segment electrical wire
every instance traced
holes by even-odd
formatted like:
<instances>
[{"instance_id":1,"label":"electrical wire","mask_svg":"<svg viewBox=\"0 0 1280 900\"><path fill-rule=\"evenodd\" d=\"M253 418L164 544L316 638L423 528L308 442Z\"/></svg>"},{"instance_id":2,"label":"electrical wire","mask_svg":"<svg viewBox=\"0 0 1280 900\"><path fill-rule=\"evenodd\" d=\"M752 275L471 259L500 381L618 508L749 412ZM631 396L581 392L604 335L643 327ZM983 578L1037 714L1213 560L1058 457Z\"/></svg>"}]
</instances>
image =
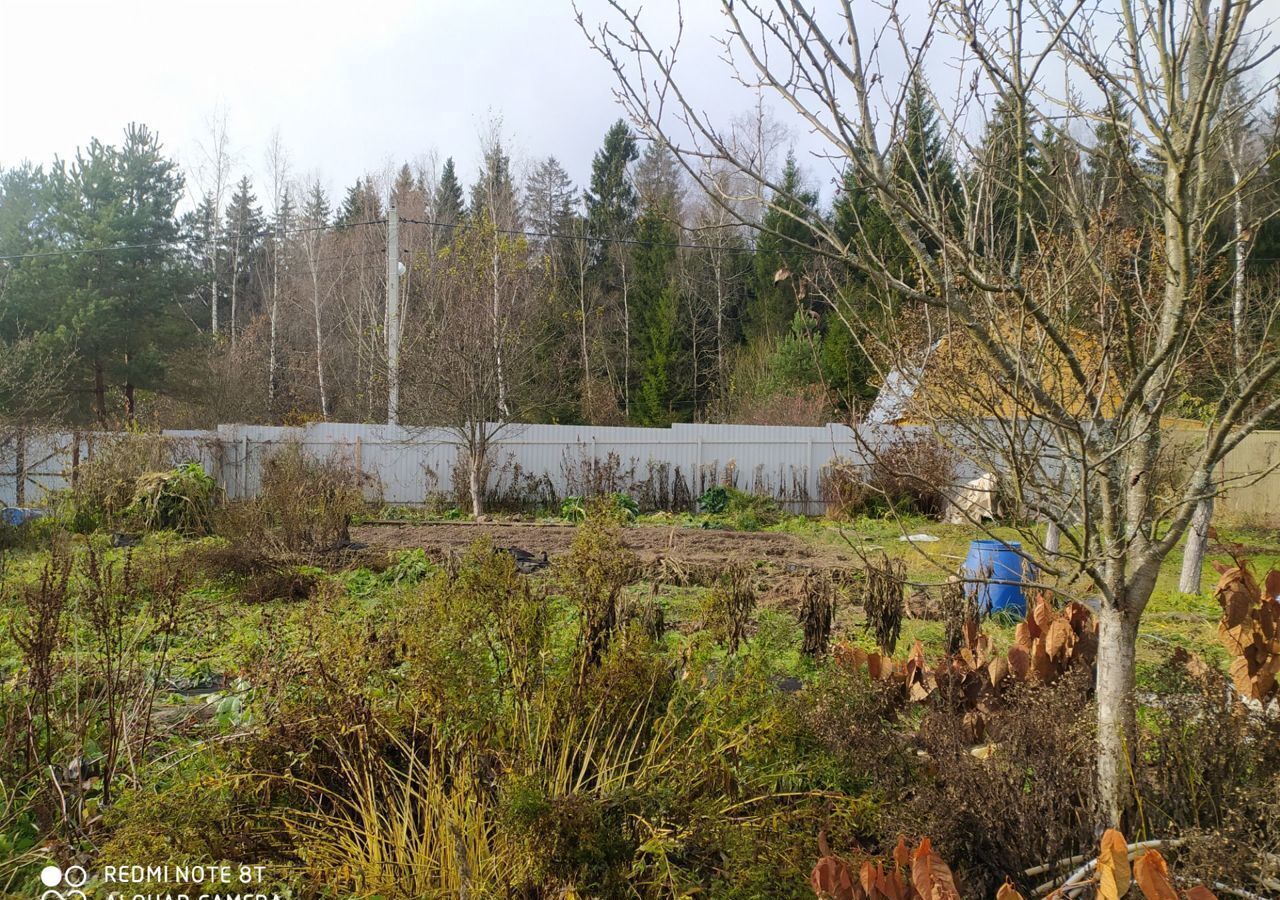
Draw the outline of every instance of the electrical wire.
<instances>
[{"instance_id":1,"label":"electrical wire","mask_svg":"<svg viewBox=\"0 0 1280 900\"><path fill-rule=\"evenodd\" d=\"M182 246L183 245L206 246L213 243L213 239L196 237L179 237L171 240L127 245L117 245L95 248L69 248L58 250L6 255L0 255L0 262L17 261L27 259L48 258L74 255L108 253ZM320 231L340 231L363 226L386 224L385 218L359 222L347 223L336 225L308 226L284 229L271 229L246 235L249 239L273 236L285 236Z\"/></svg>"},{"instance_id":2,"label":"electrical wire","mask_svg":"<svg viewBox=\"0 0 1280 900\"><path fill-rule=\"evenodd\" d=\"M592 243L610 243L635 246L678 249L696 249L700 250L713 249L711 245L682 242L668 242L646 241L632 238L610 237L594 235L579 235L506 228L495 228L496 232L502 234L547 239L585 241ZM412 219L403 217L398 220L402 223L444 228L471 229L484 227L471 222L445 223L436 221ZM725 246L718 249L747 251L746 247L737 248Z\"/></svg>"}]
</instances>

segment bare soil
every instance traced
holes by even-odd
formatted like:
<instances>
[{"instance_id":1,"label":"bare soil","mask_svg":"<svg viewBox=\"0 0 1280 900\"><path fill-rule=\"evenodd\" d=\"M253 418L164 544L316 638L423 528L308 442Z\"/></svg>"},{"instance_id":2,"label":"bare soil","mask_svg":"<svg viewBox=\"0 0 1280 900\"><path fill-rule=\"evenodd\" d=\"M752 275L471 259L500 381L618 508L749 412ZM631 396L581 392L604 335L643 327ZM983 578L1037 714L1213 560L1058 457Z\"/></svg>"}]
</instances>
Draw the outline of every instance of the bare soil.
<instances>
[{"instance_id":1,"label":"bare soil","mask_svg":"<svg viewBox=\"0 0 1280 900\"><path fill-rule=\"evenodd\" d=\"M696 529L677 526L637 526L624 529L624 543L646 565L670 560L686 566L717 567L733 562L759 564L776 574L801 574L812 571L851 570L857 561L852 553L839 547L815 545L793 535ZM462 552L477 539L490 538L496 547L516 547L536 555L546 552L552 558L567 551L576 531L573 526L527 523L417 523L411 524L374 524L352 527L352 538L380 551L423 547L429 556L437 559Z\"/></svg>"}]
</instances>

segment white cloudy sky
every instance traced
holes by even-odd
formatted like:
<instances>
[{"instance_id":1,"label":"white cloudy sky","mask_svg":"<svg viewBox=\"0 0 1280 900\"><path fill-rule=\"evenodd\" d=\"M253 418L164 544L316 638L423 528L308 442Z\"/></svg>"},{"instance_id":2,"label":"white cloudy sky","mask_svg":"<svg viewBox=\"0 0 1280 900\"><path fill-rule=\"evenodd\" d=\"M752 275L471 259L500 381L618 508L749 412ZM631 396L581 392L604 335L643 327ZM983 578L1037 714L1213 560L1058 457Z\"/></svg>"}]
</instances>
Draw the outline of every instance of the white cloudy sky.
<instances>
[{"instance_id":1,"label":"white cloudy sky","mask_svg":"<svg viewBox=\"0 0 1280 900\"><path fill-rule=\"evenodd\" d=\"M357 176L436 153L455 156L465 181L473 175L480 135L491 115L499 115L518 164L555 154L581 185L605 130L621 113L612 96L612 74L588 45L574 20L571 0L383 0L366 4L326 0L0 0L0 166L70 155L92 136L114 141L129 121L142 121L158 131L170 152L193 174L201 162L200 144L217 109L225 110L237 166L261 182L265 146L278 128L296 176L318 175L337 197ZM717 1L684 0L686 43L681 66L686 82L698 85L698 102L728 118L750 107L752 95L734 85L710 36L724 31ZM644 0L644 21L670 36L677 0ZM933 54L927 71L938 93L958 87L954 61ZM797 126L792 137L802 158L820 144ZM589 22L606 15L604 0L579 0ZM809 160L815 184L823 188L832 177L818 160ZM901 0L899 8L922 19L927 0ZM1276 14L1280 0L1265 0L1260 19ZM856 0L874 17L879 8L869 0Z\"/></svg>"},{"instance_id":2,"label":"white cloudy sky","mask_svg":"<svg viewBox=\"0 0 1280 900\"><path fill-rule=\"evenodd\" d=\"M256 175L264 170L264 147L278 127L296 174L318 173L336 194L363 172L417 158L432 150L455 157L466 180L474 170L479 134L492 114L500 115L518 158L528 160L554 153L580 183L607 127L621 114L611 95L612 74L585 43L568 0L384 0L374 3L278 0L110 0L0 0L0 165L70 155L91 137L114 140L128 121L141 120L159 132L167 147L189 169L199 164L201 140L216 109L225 109L239 169ZM744 108L751 100L731 88L708 40L689 64L725 83L724 104ZM705 36L722 29L715 3L696 0L685 7L687 31ZM675 0L650 0L645 19L667 20ZM581 3L589 20L604 14L599 0Z\"/></svg>"}]
</instances>

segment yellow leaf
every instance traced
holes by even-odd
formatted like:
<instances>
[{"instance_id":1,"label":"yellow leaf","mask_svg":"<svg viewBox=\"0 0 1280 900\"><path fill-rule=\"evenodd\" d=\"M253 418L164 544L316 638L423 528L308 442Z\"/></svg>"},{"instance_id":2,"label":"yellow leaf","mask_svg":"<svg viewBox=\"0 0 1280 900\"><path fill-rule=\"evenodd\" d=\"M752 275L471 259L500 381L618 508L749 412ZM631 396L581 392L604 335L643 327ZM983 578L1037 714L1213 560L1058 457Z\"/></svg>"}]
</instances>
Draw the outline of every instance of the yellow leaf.
<instances>
[{"instance_id":1,"label":"yellow leaf","mask_svg":"<svg viewBox=\"0 0 1280 900\"><path fill-rule=\"evenodd\" d=\"M1130 883L1130 869L1127 854L1127 843L1122 835L1114 829L1108 829L1102 837L1097 869L1099 884L1097 895L1100 900L1119 900L1127 893Z\"/></svg>"},{"instance_id":2,"label":"yellow leaf","mask_svg":"<svg viewBox=\"0 0 1280 900\"><path fill-rule=\"evenodd\" d=\"M1010 881L1007 880L1000 888L996 896L996 900L1026 900L1014 887Z\"/></svg>"}]
</instances>

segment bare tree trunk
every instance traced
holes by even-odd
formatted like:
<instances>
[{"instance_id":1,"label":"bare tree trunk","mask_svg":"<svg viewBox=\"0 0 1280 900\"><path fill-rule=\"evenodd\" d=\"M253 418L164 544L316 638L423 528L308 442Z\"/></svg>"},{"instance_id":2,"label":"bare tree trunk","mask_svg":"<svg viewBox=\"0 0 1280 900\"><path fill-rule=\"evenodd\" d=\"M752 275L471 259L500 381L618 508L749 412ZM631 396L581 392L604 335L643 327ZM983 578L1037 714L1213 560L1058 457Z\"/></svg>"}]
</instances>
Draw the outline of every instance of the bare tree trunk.
<instances>
[{"instance_id":1,"label":"bare tree trunk","mask_svg":"<svg viewBox=\"0 0 1280 900\"><path fill-rule=\"evenodd\" d=\"M277 356L279 291L278 286L278 271L273 277L272 292L269 316L269 349L268 372L268 414L273 414L278 390L278 360Z\"/></svg>"},{"instance_id":2,"label":"bare tree trunk","mask_svg":"<svg viewBox=\"0 0 1280 900\"><path fill-rule=\"evenodd\" d=\"M715 338L716 374L717 382L722 381L725 369L724 356L724 308L725 302L723 276L723 262L721 254L721 248L717 245L713 251L713 276L715 283L716 300L715 323Z\"/></svg>"},{"instance_id":3,"label":"bare tree trunk","mask_svg":"<svg viewBox=\"0 0 1280 900\"><path fill-rule=\"evenodd\" d=\"M237 232L232 259L232 276L230 288L230 311L229 332L231 348L234 350L236 346L236 328L238 281L240 269L240 236L237 224Z\"/></svg>"},{"instance_id":4,"label":"bare tree trunk","mask_svg":"<svg viewBox=\"0 0 1280 900\"><path fill-rule=\"evenodd\" d=\"M1061 544L1061 531L1057 523L1050 521L1047 526L1044 544L1046 552L1050 554L1058 554Z\"/></svg>"},{"instance_id":5,"label":"bare tree trunk","mask_svg":"<svg viewBox=\"0 0 1280 900\"><path fill-rule=\"evenodd\" d=\"M1242 373L1248 364L1249 356L1245 282L1245 265L1248 254L1249 237L1246 232L1244 201L1241 189L1240 161L1236 157L1237 150L1232 149L1230 163L1233 186L1233 219L1234 239L1233 244L1234 268L1232 290L1232 324L1234 359L1237 373Z\"/></svg>"},{"instance_id":6,"label":"bare tree trunk","mask_svg":"<svg viewBox=\"0 0 1280 900\"><path fill-rule=\"evenodd\" d=\"M219 333L218 290L217 285L217 245L216 236L210 238L210 259L209 282L211 317L211 332L216 338ZM216 214L210 225L210 235L216 235Z\"/></svg>"},{"instance_id":7,"label":"bare tree trunk","mask_svg":"<svg viewBox=\"0 0 1280 900\"><path fill-rule=\"evenodd\" d=\"M315 354L317 378L322 417L326 421L329 417L328 399L325 386L323 364L323 343L320 296L317 274L313 263L311 275L314 320Z\"/></svg>"},{"instance_id":8,"label":"bare tree trunk","mask_svg":"<svg viewBox=\"0 0 1280 900\"><path fill-rule=\"evenodd\" d=\"M1209 533L1213 512L1214 500L1211 496L1199 501L1188 529L1179 583L1179 591L1185 594L1200 594L1203 566L1209 538Z\"/></svg>"},{"instance_id":9,"label":"bare tree trunk","mask_svg":"<svg viewBox=\"0 0 1280 900\"><path fill-rule=\"evenodd\" d=\"M478 517L484 514L484 484L483 473L485 460L483 451L473 446L467 450L468 460L468 485L471 499L472 515Z\"/></svg>"},{"instance_id":10,"label":"bare tree trunk","mask_svg":"<svg viewBox=\"0 0 1280 900\"><path fill-rule=\"evenodd\" d=\"M1136 683L1136 653L1137 619L1105 602L1099 616L1099 643L1097 665L1096 697L1098 713L1097 749L1099 813L1104 821L1115 827L1121 823L1125 811L1136 735L1134 690Z\"/></svg>"},{"instance_id":11,"label":"bare tree trunk","mask_svg":"<svg viewBox=\"0 0 1280 900\"><path fill-rule=\"evenodd\" d=\"M623 388L624 413L630 417L630 377L631 347L629 301L629 288L626 264L626 252L623 248L619 253L623 307L624 357Z\"/></svg>"},{"instance_id":12,"label":"bare tree trunk","mask_svg":"<svg viewBox=\"0 0 1280 900\"><path fill-rule=\"evenodd\" d=\"M492 291L492 343L496 367L498 398L498 408L504 419L510 416L503 356L503 343L501 331L502 316L501 309L501 286L500 257L497 231L495 226L493 242L491 265Z\"/></svg>"},{"instance_id":13,"label":"bare tree trunk","mask_svg":"<svg viewBox=\"0 0 1280 900\"><path fill-rule=\"evenodd\" d=\"M274 228L276 232L272 247L271 294L269 316L269 347L268 358L267 411L269 416L274 413L278 388L278 314L283 243L285 236L281 221L282 209L288 190L286 185L287 161L281 143L280 135L277 131L272 137L266 153L266 158L272 180L272 211Z\"/></svg>"},{"instance_id":14,"label":"bare tree trunk","mask_svg":"<svg viewBox=\"0 0 1280 900\"><path fill-rule=\"evenodd\" d=\"M588 331L588 317L586 295L586 252L579 254L578 274L580 315L580 332L582 369L584 384L590 384L591 375L589 354Z\"/></svg>"}]
</instances>

